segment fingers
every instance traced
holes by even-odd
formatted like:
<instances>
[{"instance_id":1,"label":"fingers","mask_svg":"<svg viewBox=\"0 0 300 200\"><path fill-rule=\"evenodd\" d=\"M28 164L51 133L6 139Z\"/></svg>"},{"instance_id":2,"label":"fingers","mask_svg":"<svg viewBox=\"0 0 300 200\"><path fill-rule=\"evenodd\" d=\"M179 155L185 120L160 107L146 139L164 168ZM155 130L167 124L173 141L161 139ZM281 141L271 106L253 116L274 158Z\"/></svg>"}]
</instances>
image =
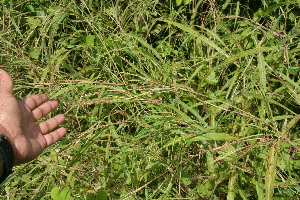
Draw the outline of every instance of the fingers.
<instances>
[{"instance_id":1,"label":"fingers","mask_svg":"<svg viewBox=\"0 0 300 200\"><path fill-rule=\"evenodd\" d=\"M46 115L57 108L58 106L58 102L54 100L48 101L48 99L47 95L43 94L36 94L38 95L33 95L23 99L22 101L21 99L21 103L25 104L27 108L31 111L35 121L37 121L39 120Z\"/></svg>"},{"instance_id":2,"label":"fingers","mask_svg":"<svg viewBox=\"0 0 300 200\"><path fill-rule=\"evenodd\" d=\"M51 131L58 127L60 125L65 121L65 116L62 114L61 114L42 122L38 125L46 141L46 147L47 147L53 144L63 137L66 133L67 132L65 128L60 128L52 132Z\"/></svg>"},{"instance_id":3,"label":"fingers","mask_svg":"<svg viewBox=\"0 0 300 200\"><path fill-rule=\"evenodd\" d=\"M35 109L44 103L48 101L48 99L47 95L43 94L36 94L38 95L33 95L25 98L22 100L29 109L31 111Z\"/></svg>"},{"instance_id":4,"label":"fingers","mask_svg":"<svg viewBox=\"0 0 300 200\"><path fill-rule=\"evenodd\" d=\"M0 94L2 94L6 92L7 93L12 94L13 90L13 83L11 78L4 70L0 69Z\"/></svg>"},{"instance_id":5,"label":"fingers","mask_svg":"<svg viewBox=\"0 0 300 200\"><path fill-rule=\"evenodd\" d=\"M59 114L61 115L58 115L43 122L42 122L38 125L40 129L42 134L44 135L47 134L63 123L65 120L65 116L63 114Z\"/></svg>"},{"instance_id":6,"label":"fingers","mask_svg":"<svg viewBox=\"0 0 300 200\"><path fill-rule=\"evenodd\" d=\"M60 128L48 134L44 135L45 141L46 139L47 147L53 144L63 137L66 133L67 132L65 128L61 127L63 128Z\"/></svg>"},{"instance_id":7,"label":"fingers","mask_svg":"<svg viewBox=\"0 0 300 200\"><path fill-rule=\"evenodd\" d=\"M47 95L43 94L36 94L38 95L33 95L26 98L20 101L21 105L22 106L26 106L24 107L28 113L28 108L31 113L33 117L34 121L37 121L58 107L58 102L54 100L49 101ZM40 123L37 125L41 132L46 142L46 145L43 141L43 148L45 148L51 145L56 142L66 134L66 129L62 127L54 131L53 130L63 123L65 120L65 116L62 114L60 114Z\"/></svg>"},{"instance_id":8,"label":"fingers","mask_svg":"<svg viewBox=\"0 0 300 200\"><path fill-rule=\"evenodd\" d=\"M33 110L32 113L35 121L38 121L39 120L46 115L57 108L58 106L58 102L53 100L54 101L48 101L44 103L38 107Z\"/></svg>"}]
</instances>

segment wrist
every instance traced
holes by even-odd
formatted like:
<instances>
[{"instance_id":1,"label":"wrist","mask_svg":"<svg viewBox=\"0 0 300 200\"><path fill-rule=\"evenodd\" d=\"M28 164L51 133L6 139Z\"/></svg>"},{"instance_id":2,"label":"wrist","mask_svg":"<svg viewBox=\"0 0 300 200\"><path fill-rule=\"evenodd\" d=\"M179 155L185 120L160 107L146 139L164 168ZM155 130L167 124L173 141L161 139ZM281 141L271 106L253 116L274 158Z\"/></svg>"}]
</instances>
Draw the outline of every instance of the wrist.
<instances>
[{"instance_id":1,"label":"wrist","mask_svg":"<svg viewBox=\"0 0 300 200\"><path fill-rule=\"evenodd\" d=\"M10 143L7 139L5 135L1 134L0 135L0 155L2 159L2 174L0 179L0 183L4 181L12 172L12 169L14 165L14 151Z\"/></svg>"},{"instance_id":2,"label":"wrist","mask_svg":"<svg viewBox=\"0 0 300 200\"><path fill-rule=\"evenodd\" d=\"M2 177L4 168L3 161L2 157L0 155L0 177Z\"/></svg>"},{"instance_id":3,"label":"wrist","mask_svg":"<svg viewBox=\"0 0 300 200\"><path fill-rule=\"evenodd\" d=\"M9 143L13 151L14 161L13 165L14 163L14 166L17 162L17 153L14 142L12 141L14 141L11 135L8 131L9 130L5 129L0 123L0 136L3 135L4 135L6 139ZM5 161L2 158L3 162Z\"/></svg>"}]
</instances>

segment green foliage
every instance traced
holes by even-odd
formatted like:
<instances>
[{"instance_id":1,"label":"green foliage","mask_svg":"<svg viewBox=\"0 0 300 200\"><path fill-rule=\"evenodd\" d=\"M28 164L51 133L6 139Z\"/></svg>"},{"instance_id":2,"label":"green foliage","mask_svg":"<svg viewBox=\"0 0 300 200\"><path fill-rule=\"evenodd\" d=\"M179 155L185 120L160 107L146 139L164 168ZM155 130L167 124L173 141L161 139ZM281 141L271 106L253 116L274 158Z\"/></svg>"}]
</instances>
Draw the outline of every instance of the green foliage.
<instances>
[{"instance_id":1,"label":"green foliage","mask_svg":"<svg viewBox=\"0 0 300 200\"><path fill-rule=\"evenodd\" d=\"M69 132L67 136L44 152L40 157L31 163L15 167L15 173L2 185L1 196L8 199L209 199L299 199L299 172L300 168L299 157L299 106L300 102L299 31L300 5L295 1L263 1L259 2L226 0L218 1L151 1L134 0L130 1L96 1L92 0L78 1L1 1L0 40L0 63L13 76L15 84L15 95L20 98L37 93L46 93L52 98L59 100L61 105L56 113L64 113L68 118L65 125Z\"/></svg>"},{"instance_id":2,"label":"green foliage","mask_svg":"<svg viewBox=\"0 0 300 200\"><path fill-rule=\"evenodd\" d=\"M89 194L87 196L86 200L107 200L108 198L107 194L102 190L99 190L95 195Z\"/></svg>"},{"instance_id":3,"label":"green foliage","mask_svg":"<svg viewBox=\"0 0 300 200\"><path fill-rule=\"evenodd\" d=\"M71 194L70 187L65 187L60 190L58 186L54 187L51 191L50 196L51 194L51 199L54 200L72 200Z\"/></svg>"},{"instance_id":4,"label":"green foliage","mask_svg":"<svg viewBox=\"0 0 300 200\"><path fill-rule=\"evenodd\" d=\"M186 5L192 2L192 0L176 0L175 3L176 1L176 6L179 6L183 4L184 5Z\"/></svg>"}]
</instances>

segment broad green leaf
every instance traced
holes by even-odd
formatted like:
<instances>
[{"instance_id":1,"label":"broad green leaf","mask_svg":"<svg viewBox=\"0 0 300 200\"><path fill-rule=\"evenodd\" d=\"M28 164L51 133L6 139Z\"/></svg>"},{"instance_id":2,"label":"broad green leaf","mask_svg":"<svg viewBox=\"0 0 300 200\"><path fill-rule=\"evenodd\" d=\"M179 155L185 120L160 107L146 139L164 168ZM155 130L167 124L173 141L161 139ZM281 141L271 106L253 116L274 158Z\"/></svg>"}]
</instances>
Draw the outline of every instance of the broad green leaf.
<instances>
[{"instance_id":1,"label":"broad green leaf","mask_svg":"<svg viewBox=\"0 0 300 200\"><path fill-rule=\"evenodd\" d=\"M101 190L100 190L98 191L97 192L96 199L94 200L107 200L108 198L108 197L105 191Z\"/></svg>"},{"instance_id":2,"label":"broad green leaf","mask_svg":"<svg viewBox=\"0 0 300 200\"><path fill-rule=\"evenodd\" d=\"M185 5L189 4L192 0L183 0L183 4Z\"/></svg>"},{"instance_id":3,"label":"broad green leaf","mask_svg":"<svg viewBox=\"0 0 300 200\"><path fill-rule=\"evenodd\" d=\"M67 186L65 187L61 190L59 195L61 200L70 200L71 198L71 191L69 186Z\"/></svg>"},{"instance_id":4,"label":"broad green leaf","mask_svg":"<svg viewBox=\"0 0 300 200\"><path fill-rule=\"evenodd\" d=\"M91 194L87 194L86 199L87 200L95 200L95 195Z\"/></svg>"},{"instance_id":5,"label":"broad green leaf","mask_svg":"<svg viewBox=\"0 0 300 200\"><path fill-rule=\"evenodd\" d=\"M86 196L86 200L107 200L108 198L107 194L102 190L100 190L95 193L97 194L89 194Z\"/></svg>"},{"instance_id":6,"label":"broad green leaf","mask_svg":"<svg viewBox=\"0 0 300 200\"><path fill-rule=\"evenodd\" d=\"M86 38L86 42L88 46L94 46L95 40L95 35L87 35Z\"/></svg>"},{"instance_id":7,"label":"broad green leaf","mask_svg":"<svg viewBox=\"0 0 300 200\"><path fill-rule=\"evenodd\" d=\"M55 200L59 200L59 196L60 190L56 185L54 188L53 187L50 193L51 199Z\"/></svg>"},{"instance_id":8,"label":"broad green leaf","mask_svg":"<svg viewBox=\"0 0 300 200\"><path fill-rule=\"evenodd\" d=\"M184 173L184 175L183 173L181 178L185 185L189 185L193 182L190 180L192 177L192 175L188 173Z\"/></svg>"},{"instance_id":9,"label":"broad green leaf","mask_svg":"<svg viewBox=\"0 0 300 200\"><path fill-rule=\"evenodd\" d=\"M50 195L52 199L53 200L72 200L73 198L71 196L71 191L69 186L67 186L60 190L56 185L52 190L51 189Z\"/></svg>"},{"instance_id":10,"label":"broad green leaf","mask_svg":"<svg viewBox=\"0 0 300 200\"><path fill-rule=\"evenodd\" d=\"M214 71L212 71L207 77L205 80L208 84L212 84L212 85L217 83L219 81L216 79L216 75Z\"/></svg>"},{"instance_id":11,"label":"broad green leaf","mask_svg":"<svg viewBox=\"0 0 300 200\"><path fill-rule=\"evenodd\" d=\"M39 53L35 48L34 50L30 51L29 56L34 59L37 60L39 59Z\"/></svg>"},{"instance_id":12,"label":"broad green leaf","mask_svg":"<svg viewBox=\"0 0 300 200\"><path fill-rule=\"evenodd\" d=\"M176 0L176 6L178 6L182 4L182 0Z\"/></svg>"},{"instance_id":13,"label":"broad green leaf","mask_svg":"<svg viewBox=\"0 0 300 200\"><path fill-rule=\"evenodd\" d=\"M34 29L40 25L41 25L41 20L39 18L33 17L29 17L28 16L27 21L31 29Z\"/></svg>"}]
</instances>

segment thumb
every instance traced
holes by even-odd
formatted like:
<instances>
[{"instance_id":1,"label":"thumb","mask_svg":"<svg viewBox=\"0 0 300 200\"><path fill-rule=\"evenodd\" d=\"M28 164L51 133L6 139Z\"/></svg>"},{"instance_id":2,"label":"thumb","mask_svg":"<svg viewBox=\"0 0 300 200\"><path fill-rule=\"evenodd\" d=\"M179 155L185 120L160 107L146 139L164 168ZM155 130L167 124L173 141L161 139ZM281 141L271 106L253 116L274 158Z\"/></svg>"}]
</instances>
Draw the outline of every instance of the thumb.
<instances>
[{"instance_id":1,"label":"thumb","mask_svg":"<svg viewBox=\"0 0 300 200\"><path fill-rule=\"evenodd\" d=\"M1 69L0 70L0 94L7 93L8 93L12 94L13 90L13 84L12 79L8 73Z\"/></svg>"}]
</instances>

